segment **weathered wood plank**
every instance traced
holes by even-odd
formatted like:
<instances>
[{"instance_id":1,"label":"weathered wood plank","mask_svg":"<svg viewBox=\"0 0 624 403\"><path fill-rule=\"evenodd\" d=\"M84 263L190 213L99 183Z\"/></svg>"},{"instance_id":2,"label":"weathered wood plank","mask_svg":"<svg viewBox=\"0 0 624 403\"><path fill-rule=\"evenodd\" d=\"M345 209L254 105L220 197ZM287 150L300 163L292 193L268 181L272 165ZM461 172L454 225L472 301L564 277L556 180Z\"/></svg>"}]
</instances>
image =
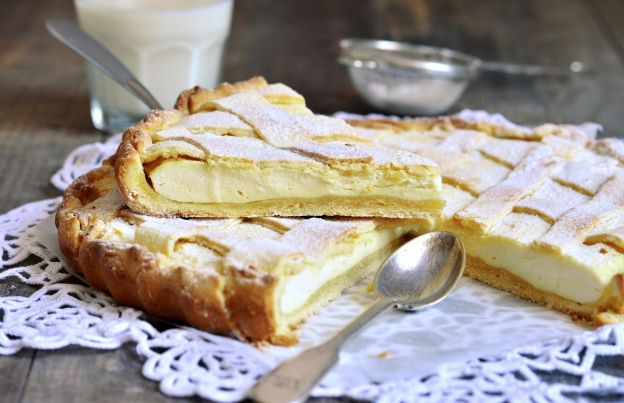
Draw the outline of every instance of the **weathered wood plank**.
<instances>
[{"instance_id":1,"label":"weathered wood plank","mask_svg":"<svg viewBox=\"0 0 624 403\"><path fill-rule=\"evenodd\" d=\"M4 212L27 202L54 196L60 193L49 184L49 177L60 165L66 154L73 148L81 144L98 140L102 137L92 128L90 123L82 62L44 30L44 19L54 15L72 16L72 2L55 0L43 2L32 1L3 3L2 21L0 28L0 86L0 168L0 211Z\"/></svg>"},{"instance_id":2,"label":"weathered wood plank","mask_svg":"<svg viewBox=\"0 0 624 403\"><path fill-rule=\"evenodd\" d=\"M71 403L91 402L96 403L119 402L161 402L165 403L198 402L199 398L180 399L167 397L159 392L157 383L148 380L141 375L142 360L136 353L132 345L127 345L116 351L100 351L72 348L59 351L38 351L22 396L22 402ZM335 402L335 399L315 399L319 402Z\"/></svg>"},{"instance_id":3,"label":"weathered wood plank","mask_svg":"<svg viewBox=\"0 0 624 403\"><path fill-rule=\"evenodd\" d=\"M377 0L373 3L377 17L374 30L374 36L429 45L448 47L478 56L484 59L552 65L565 65L574 60L586 61L597 73L567 79L543 77L535 78L512 77L495 74L485 74L471 85L455 109L468 108L499 112L516 121L526 123L539 123L547 121L576 123L591 120L602 123L609 135L624 134L624 122L621 118L621 111L624 107L624 70L618 56L585 3L581 0L517 1L500 2L495 0L468 2L459 0L431 1Z\"/></svg>"},{"instance_id":4,"label":"weathered wood plank","mask_svg":"<svg viewBox=\"0 0 624 403\"><path fill-rule=\"evenodd\" d=\"M0 401L8 403L19 402L25 389L29 374L34 352L32 351L22 351L14 355L5 357L0 357Z\"/></svg>"},{"instance_id":5,"label":"weathered wood plank","mask_svg":"<svg viewBox=\"0 0 624 403\"><path fill-rule=\"evenodd\" d=\"M38 351L23 396L23 402L47 402L51 403L80 402L178 402L182 400L167 397L159 392L157 383L149 381L141 375L141 368L142 362L131 345L127 345L116 351L100 351L77 348L69 348L58 351Z\"/></svg>"},{"instance_id":6,"label":"weathered wood plank","mask_svg":"<svg viewBox=\"0 0 624 403\"><path fill-rule=\"evenodd\" d=\"M622 63L624 64L624 27L622 24L622 20L624 17L624 2L617 0L587 0L587 4L590 9L596 10L596 20L603 30L605 34L612 42L612 46L619 56Z\"/></svg>"},{"instance_id":7,"label":"weathered wood plank","mask_svg":"<svg viewBox=\"0 0 624 403\"><path fill-rule=\"evenodd\" d=\"M358 112L367 112L371 109L362 102L352 88L344 68L337 63L339 38L348 37L364 37L369 35L374 17L370 13L370 3L356 0L326 1L287 1L255 0L237 2L224 70L224 79L230 81L245 79L255 75L264 75L268 80L287 83L305 96L309 106L318 113L329 113L347 109Z\"/></svg>"},{"instance_id":8,"label":"weathered wood plank","mask_svg":"<svg viewBox=\"0 0 624 403\"><path fill-rule=\"evenodd\" d=\"M621 21L624 17L624 2L617 0L593 0L586 3L596 20L598 25L606 38L618 56L620 65L624 70L624 26ZM617 130L614 134L620 137L624 137L624 125L621 113L624 109L624 102L620 96L611 104L606 107L614 112L608 116L620 121ZM618 86L609 90L612 96L617 93L621 95L623 90L622 86ZM619 75L620 79L623 75L620 69ZM620 111L620 117L617 116L617 111Z\"/></svg>"}]
</instances>

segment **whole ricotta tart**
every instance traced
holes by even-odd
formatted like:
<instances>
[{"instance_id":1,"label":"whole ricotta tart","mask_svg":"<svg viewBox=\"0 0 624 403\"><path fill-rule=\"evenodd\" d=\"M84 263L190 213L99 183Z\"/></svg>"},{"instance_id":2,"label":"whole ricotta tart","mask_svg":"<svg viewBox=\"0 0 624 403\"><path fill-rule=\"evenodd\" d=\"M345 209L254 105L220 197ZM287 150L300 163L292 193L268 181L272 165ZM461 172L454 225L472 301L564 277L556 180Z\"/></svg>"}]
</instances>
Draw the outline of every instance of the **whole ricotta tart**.
<instances>
[{"instance_id":1,"label":"whole ricotta tart","mask_svg":"<svg viewBox=\"0 0 624 403\"><path fill-rule=\"evenodd\" d=\"M222 85L214 90L193 89L180 95L176 111L153 112L144 122L127 131L118 152L111 162L77 180L67 191L56 219L61 249L70 262L92 285L110 292L118 300L165 318L180 320L214 332L233 334L244 340L282 344L296 343L296 325L376 267L409 235L444 229L459 234L468 252L466 275L500 289L569 314L575 319L596 325L624 321L624 143L617 139L597 140L581 126L545 124L530 129L487 114L473 114L439 118L330 120L341 130L310 129L294 143L279 137L292 132L264 125L267 106L280 123L285 115L313 117L322 128L327 118L309 114L301 96L284 86L255 79L233 85ZM310 207L309 214L341 214L347 204L333 206L336 198L311 197L321 176L334 178L329 186L356 191L345 184L387 180L400 202L362 204L371 215L391 205L385 214L413 219L319 218L267 217L274 214L302 214L300 208ZM238 202L175 201L176 197L191 199L199 187L218 198L234 189L266 200ZM352 154L331 154L334 146L369 153L368 159L354 160ZM429 191L412 184L425 182L426 172L432 173ZM288 197L274 197L289 192L306 195L306 202ZM184 219L199 212L227 217ZM306 164L322 164L322 175L309 171ZM256 103L260 103L263 117L256 122ZM290 178L290 162L298 174ZM359 200L341 194L341 200ZM421 179L405 180L412 173ZM243 215L247 218L232 218L227 215Z\"/></svg>"},{"instance_id":2,"label":"whole ricotta tart","mask_svg":"<svg viewBox=\"0 0 624 403\"><path fill-rule=\"evenodd\" d=\"M579 320L600 324L624 321L624 144L618 139L597 140L581 126L547 124L531 128L514 125L501 117L484 114L474 114L464 117L395 120L379 119L352 120L348 122L374 142L427 157L441 165L443 182L442 191L446 206L436 228L457 233L464 242L468 255L467 275L495 287L564 312Z\"/></svg>"},{"instance_id":3,"label":"whole ricotta tart","mask_svg":"<svg viewBox=\"0 0 624 403\"><path fill-rule=\"evenodd\" d=\"M135 211L151 215L185 217L329 216L436 218L442 210L440 169L438 165L416 154L384 146L359 135L355 129L340 119L313 114L305 105L303 97L283 84L269 84L260 77L234 84L223 84L211 90L196 88L181 94L175 110L153 112L140 123L125 132L117 154L115 170L121 192L128 206Z\"/></svg>"},{"instance_id":4,"label":"whole ricotta tart","mask_svg":"<svg viewBox=\"0 0 624 403\"><path fill-rule=\"evenodd\" d=\"M74 269L92 285L107 291L119 302L140 308L159 317L180 321L214 332L234 335L243 340L288 345L297 342L296 329L301 322L354 283L370 274L399 246L405 242L408 231L425 231L429 220L286 218L271 217L192 219L154 217L135 212L127 208L116 184L112 167L105 165L76 180L68 189L56 217L60 247Z\"/></svg>"}]
</instances>

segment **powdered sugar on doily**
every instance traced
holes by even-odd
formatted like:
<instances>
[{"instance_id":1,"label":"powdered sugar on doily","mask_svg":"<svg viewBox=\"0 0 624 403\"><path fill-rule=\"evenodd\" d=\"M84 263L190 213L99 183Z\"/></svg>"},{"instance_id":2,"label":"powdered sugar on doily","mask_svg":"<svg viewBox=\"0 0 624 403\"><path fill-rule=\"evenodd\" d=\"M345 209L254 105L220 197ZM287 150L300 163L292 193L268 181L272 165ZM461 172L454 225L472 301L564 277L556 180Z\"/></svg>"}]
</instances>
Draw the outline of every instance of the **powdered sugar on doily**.
<instances>
[{"instance_id":1,"label":"powdered sugar on doily","mask_svg":"<svg viewBox=\"0 0 624 403\"><path fill-rule=\"evenodd\" d=\"M583 330L565 316L466 279L452 296L436 307L414 314L391 311L375 322L345 346L339 364L313 392L313 396L342 396L386 402L403 401L530 401L588 399L609 395L614 399L624 397L624 380L621 372L611 370L624 358L624 326L607 326L594 331ZM11 276L40 289L28 297L0 297L0 354L12 354L23 348L53 349L71 345L102 349L114 349L127 342L136 343L137 352L144 360L143 375L158 382L163 393L173 396L199 396L222 402L238 400L253 382L286 357L320 341L342 326L372 301L370 296L356 286L308 322L301 331L301 343L294 348L272 347L261 350L227 337L218 336L190 328L173 325L161 332L138 310L118 305L106 294L74 280L57 257L54 228L49 216L59 204L59 198L28 204L0 216L0 280ZM105 143L84 146L72 153L61 171L54 175L53 183L61 187L68 185L73 178L99 164L106 154L114 152L116 138Z\"/></svg>"}]
</instances>

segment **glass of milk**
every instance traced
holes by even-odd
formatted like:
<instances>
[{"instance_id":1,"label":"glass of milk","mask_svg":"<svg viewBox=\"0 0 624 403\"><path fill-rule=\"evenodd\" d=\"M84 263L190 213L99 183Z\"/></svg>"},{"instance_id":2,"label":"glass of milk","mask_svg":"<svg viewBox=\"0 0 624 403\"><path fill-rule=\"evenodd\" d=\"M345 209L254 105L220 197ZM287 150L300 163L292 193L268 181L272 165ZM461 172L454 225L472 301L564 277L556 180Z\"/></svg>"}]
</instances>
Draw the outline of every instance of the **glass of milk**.
<instances>
[{"instance_id":1,"label":"glass of milk","mask_svg":"<svg viewBox=\"0 0 624 403\"><path fill-rule=\"evenodd\" d=\"M229 33L233 0L74 0L80 26L99 41L121 60L154 95L164 108L172 108L180 91L197 85L212 87L219 82L225 42ZM148 112L148 108L117 84L91 65L87 64L87 82L90 95L91 116L95 128L111 133L120 131L135 123Z\"/></svg>"}]
</instances>

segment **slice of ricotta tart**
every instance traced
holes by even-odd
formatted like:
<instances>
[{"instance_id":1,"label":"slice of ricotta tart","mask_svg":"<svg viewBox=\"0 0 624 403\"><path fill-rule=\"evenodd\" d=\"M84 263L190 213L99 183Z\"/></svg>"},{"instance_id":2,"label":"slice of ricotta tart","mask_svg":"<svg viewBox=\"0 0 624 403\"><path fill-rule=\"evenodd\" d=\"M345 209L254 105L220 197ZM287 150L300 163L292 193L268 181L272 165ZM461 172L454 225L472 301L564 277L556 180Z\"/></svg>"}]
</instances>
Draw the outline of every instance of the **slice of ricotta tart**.
<instances>
[{"instance_id":1,"label":"slice of ricotta tart","mask_svg":"<svg viewBox=\"0 0 624 403\"><path fill-rule=\"evenodd\" d=\"M176 110L152 112L140 123L125 132L115 160L115 169L120 190L128 206L136 212L153 215L187 217L326 216L390 217L409 218L437 218L442 208L440 167L422 156L381 145L359 135L355 129L340 119L313 114L306 108L303 97L283 84L267 84L262 77L235 84L223 84L211 90L197 88L183 93L178 101Z\"/></svg>"},{"instance_id":2,"label":"slice of ricotta tart","mask_svg":"<svg viewBox=\"0 0 624 403\"><path fill-rule=\"evenodd\" d=\"M430 220L286 218L271 217L192 219L154 217L134 212L126 207L115 182L112 168L106 165L76 180L68 189L56 217L61 250L76 271L84 276L91 285L109 292L118 302L137 307L157 316L185 322L193 326L219 333L232 334L244 340L287 345L297 342L296 329L300 323L347 288L376 270L386 257L405 241L408 232L416 230L422 232L428 228Z\"/></svg>"}]
</instances>

